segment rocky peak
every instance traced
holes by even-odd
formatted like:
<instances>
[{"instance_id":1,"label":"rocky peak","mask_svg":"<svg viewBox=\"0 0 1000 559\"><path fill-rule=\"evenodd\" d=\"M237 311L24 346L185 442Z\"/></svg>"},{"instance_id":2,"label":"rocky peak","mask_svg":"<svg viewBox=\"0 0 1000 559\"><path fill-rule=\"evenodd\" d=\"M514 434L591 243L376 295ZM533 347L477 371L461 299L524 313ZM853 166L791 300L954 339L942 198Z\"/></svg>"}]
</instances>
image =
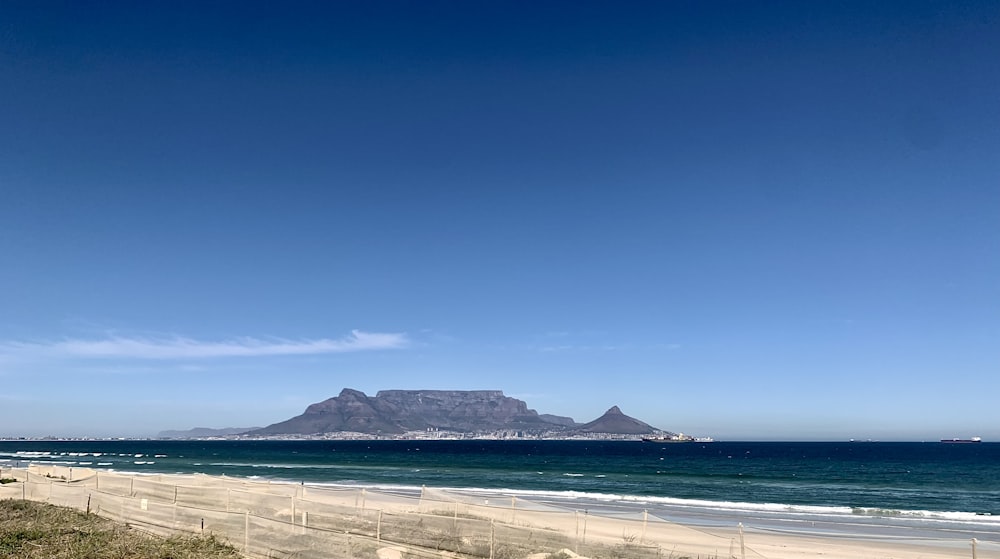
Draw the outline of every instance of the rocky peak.
<instances>
[{"instance_id":1,"label":"rocky peak","mask_svg":"<svg viewBox=\"0 0 1000 559\"><path fill-rule=\"evenodd\" d=\"M626 415L622 412L618 406L614 406L597 419L581 426L576 431L584 433L600 433L637 435L652 434L659 430L641 421Z\"/></svg>"}]
</instances>

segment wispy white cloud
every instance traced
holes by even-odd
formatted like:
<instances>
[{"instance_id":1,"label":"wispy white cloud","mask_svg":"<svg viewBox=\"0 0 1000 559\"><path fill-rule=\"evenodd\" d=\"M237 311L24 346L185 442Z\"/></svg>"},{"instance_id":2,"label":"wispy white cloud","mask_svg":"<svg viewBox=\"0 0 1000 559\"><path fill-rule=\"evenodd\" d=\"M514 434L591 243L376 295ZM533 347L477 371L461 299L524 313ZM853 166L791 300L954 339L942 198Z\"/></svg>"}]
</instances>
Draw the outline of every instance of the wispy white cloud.
<instances>
[{"instance_id":1,"label":"wispy white cloud","mask_svg":"<svg viewBox=\"0 0 1000 559\"><path fill-rule=\"evenodd\" d=\"M207 341L178 336L162 337L140 337L112 336L101 339L66 339L55 341L0 341L0 356L24 357L130 359L157 359L162 360L237 357L286 356L328 354L404 348L411 343L406 333L376 333L354 330L344 338L297 339L243 337L221 341Z\"/></svg>"}]
</instances>

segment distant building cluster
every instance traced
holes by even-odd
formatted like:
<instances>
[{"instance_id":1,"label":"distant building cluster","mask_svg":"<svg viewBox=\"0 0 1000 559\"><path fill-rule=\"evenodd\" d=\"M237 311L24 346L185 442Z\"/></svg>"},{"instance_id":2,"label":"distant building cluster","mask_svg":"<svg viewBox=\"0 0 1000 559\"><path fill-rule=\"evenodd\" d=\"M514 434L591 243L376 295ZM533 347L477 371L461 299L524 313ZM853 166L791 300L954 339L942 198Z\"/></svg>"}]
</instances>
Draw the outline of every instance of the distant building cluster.
<instances>
[{"instance_id":1,"label":"distant building cluster","mask_svg":"<svg viewBox=\"0 0 1000 559\"><path fill-rule=\"evenodd\" d=\"M472 433L448 431L437 429L421 431L411 431L400 434L375 434L346 431L310 434L254 435L247 434L212 437L206 438L213 440L575 440L634 441L649 440L650 436L614 433L578 433L568 434L564 431L533 432L518 430L501 430ZM666 434L662 434L663 439L670 436Z\"/></svg>"}]
</instances>

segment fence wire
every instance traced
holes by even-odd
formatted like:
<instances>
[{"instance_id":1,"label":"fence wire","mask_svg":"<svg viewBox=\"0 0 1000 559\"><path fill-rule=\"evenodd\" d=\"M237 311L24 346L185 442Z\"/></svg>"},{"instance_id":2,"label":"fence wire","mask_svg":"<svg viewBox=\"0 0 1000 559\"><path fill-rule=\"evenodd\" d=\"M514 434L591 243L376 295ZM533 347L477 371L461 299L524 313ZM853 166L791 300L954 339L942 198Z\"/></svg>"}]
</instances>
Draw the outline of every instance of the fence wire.
<instances>
[{"instance_id":1,"label":"fence wire","mask_svg":"<svg viewBox=\"0 0 1000 559\"><path fill-rule=\"evenodd\" d=\"M976 559L1000 559L1000 546L966 540L869 542L852 548L827 538L767 535L764 531L737 527L709 531L675 524L642 511L604 516L515 497L480 496L424 488L419 494L248 480L202 475L128 475L91 469L32 464L28 469L0 468L0 478L15 481L0 485L0 499L25 499L50 503L93 513L163 536L185 533L211 533L229 542L249 558L468 559L567 559L577 556L599 559L680 559L684 558L775 559L792 556L859 557L858 549L873 558L972 557Z\"/></svg>"}]
</instances>

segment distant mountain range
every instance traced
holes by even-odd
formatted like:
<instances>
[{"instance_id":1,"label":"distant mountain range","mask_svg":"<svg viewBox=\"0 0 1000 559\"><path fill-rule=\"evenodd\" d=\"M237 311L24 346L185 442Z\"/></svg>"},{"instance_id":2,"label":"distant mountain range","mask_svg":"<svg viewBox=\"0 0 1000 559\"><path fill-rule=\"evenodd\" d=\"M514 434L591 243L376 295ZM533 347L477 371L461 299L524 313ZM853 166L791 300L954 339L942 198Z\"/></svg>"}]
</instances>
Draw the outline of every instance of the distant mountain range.
<instances>
[{"instance_id":1,"label":"distant mountain range","mask_svg":"<svg viewBox=\"0 0 1000 559\"><path fill-rule=\"evenodd\" d=\"M399 435L416 431L442 431L458 433L480 433L515 432L519 434L544 434L565 436L602 434L619 435L644 435L661 434L665 432L624 414L617 406L613 406L603 416L582 425L569 417L538 413L521 400L503 395L503 391L384 390L371 397L360 391L346 388L337 396L311 405L300 415L262 428L217 430L165 431L159 434L165 438L201 438L241 434L252 436L304 436L346 432L384 436Z\"/></svg>"}]
</instances>

